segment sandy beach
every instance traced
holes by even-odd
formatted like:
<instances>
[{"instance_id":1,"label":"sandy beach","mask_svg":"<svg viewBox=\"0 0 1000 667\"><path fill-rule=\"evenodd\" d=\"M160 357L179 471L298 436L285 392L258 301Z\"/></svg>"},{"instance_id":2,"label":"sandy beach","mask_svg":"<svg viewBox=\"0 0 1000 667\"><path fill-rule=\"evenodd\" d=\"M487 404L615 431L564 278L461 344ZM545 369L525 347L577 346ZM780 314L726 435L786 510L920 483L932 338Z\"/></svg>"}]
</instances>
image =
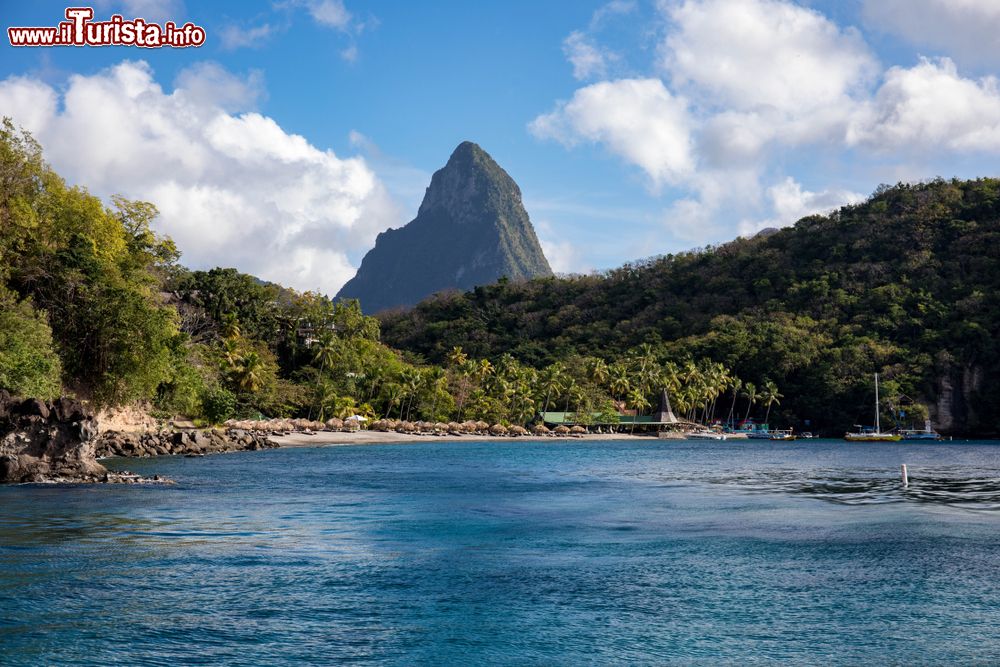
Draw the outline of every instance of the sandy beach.
<instances>
[{"instance_id":1,"label":"sandy beach","mask_svg":"<svg viewBox=\"0 0 1000 667\"><path fill-rule=\"evenodd\" d=\"M591 434L565 437L543 436L497 437L474 435L422 435L391 432L359 431L355 432L319 432L311 434L299 433L270 437L271 441L282 447L304 447L397 444L408 444L416 442L487 441L497 440L502 441L516 440L521 441L571 441L580 439L591 440L623 440L636 439L657 440L655 434Z\"/></svg>"}]
</instances>

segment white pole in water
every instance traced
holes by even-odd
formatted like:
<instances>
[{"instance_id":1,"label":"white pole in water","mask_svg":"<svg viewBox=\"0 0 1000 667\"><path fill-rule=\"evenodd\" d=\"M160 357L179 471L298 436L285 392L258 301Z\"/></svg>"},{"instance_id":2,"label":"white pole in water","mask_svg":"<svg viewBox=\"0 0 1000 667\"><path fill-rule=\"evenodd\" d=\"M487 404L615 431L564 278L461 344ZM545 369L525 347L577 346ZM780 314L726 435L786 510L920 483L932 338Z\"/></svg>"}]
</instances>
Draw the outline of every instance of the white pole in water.
<instances>
[{"instance_id":1,"label":"white pole in water","mask_svg":"<svg viewBox=\"0 0 1000 667\"><path fill-rule=\"evenodd\" d=\"M876 433L881 433L880 424L879 405L878 382L878 373L875 373L875 406L876 428Z\"/></svg>"},{"instance_id":2,"label":"white pole in water","mask_svg":"<svg viewBox=\"0 0 1000 667\"><path fill-rule=\"evenodd\" d=\"M908 487L908 473L906 464L901 464L901 478L903 487Z\"/></svg>"}]
</instances>

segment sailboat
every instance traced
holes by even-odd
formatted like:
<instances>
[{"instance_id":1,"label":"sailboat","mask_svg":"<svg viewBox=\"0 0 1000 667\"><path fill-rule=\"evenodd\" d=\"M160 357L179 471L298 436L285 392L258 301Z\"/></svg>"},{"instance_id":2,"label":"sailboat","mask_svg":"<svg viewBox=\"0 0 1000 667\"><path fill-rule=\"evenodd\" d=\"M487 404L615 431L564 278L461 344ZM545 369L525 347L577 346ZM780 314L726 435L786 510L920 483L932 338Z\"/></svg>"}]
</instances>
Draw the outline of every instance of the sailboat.
<instances>
[{"instance_id":1,"label":"sailboat","mask_svg":"<svg viewBox=\"0 0 1000 667\"><path fill-rule=\"evenodd\" d=\"M903 438L900 434L887 432L881 432L880 423L879 397L878 388L878 373L875 373L875 425L874 430L857 425L858 430L855 432L849 432L845 434L844 439L848 441L877 442L892 442L899 441Z\"/></svg>"}]
</instances>

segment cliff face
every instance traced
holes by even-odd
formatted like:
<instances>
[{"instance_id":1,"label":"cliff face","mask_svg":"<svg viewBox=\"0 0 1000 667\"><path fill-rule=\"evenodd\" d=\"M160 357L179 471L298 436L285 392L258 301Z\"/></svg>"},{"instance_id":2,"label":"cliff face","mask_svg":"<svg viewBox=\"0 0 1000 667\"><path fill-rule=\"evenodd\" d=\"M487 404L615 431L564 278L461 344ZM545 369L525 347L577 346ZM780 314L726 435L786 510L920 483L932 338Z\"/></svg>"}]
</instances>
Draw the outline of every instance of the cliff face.
<instances>
[{"instance_id":1,"label":"cliff face","mask_svg":"<svg viewBox=\"0 0 1000 667\"><path fill-rule=\"evenodd\" d=\"M96 419L80 402L67 398L46 402L35 399L19 399L11 397L6 391L0 391L0 482L85 481L103 481L107 479L108 470L96 461L94 437L97 433Z\"/></svg>"},{"instance_id":2,"label":"cliff face","mask_svg":"<svg viewBox=\"0 0 1000 667\"><path fill-rule=\"evenodd\" d=\"M434 174L416 218L402 228L389 230L379 235L374 248L365 256L357 273L338 293L337 298L358 298L365 312L370 314L394 307L412 305L436 292L449 289L467 290L479 285L492 283L504 275L514 281L552 275L522 201L518 185L487 153L474 143L464 142L456 148L445 167Z\"/></svg>"}]
</instances>

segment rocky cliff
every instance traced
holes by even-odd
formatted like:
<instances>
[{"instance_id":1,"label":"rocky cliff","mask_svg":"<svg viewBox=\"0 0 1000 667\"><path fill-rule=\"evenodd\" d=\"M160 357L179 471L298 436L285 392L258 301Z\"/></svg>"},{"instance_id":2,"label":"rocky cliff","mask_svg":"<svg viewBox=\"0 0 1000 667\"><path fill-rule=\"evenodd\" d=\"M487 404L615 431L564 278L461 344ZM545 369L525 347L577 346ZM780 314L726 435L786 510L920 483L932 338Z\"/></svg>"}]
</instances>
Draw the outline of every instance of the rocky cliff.
<instances>
[{"instance_id":1,"label":"rocky cliff","mask_svg":"<svg viewBox=\"0 0 1000 667\"><path fill-rule=\"evenodd\" d=\"M457 147L444 167L433 175L416 218L402 228L389 230L380 234L373 249L366 254L357 273L338 293L337 298L358 298L365 313L375 313L392 307L413 305L433 293L449 289L467 290L479 285L492 283L504 276L515 281L552 274L522 202L521 193L516 183L481 147L465 141Z\"/></svg>"},{"instance_id":2,"label":"rocky cliff","mask_svg":"<svg viewBox=\"0 0 1000 667\"><path fill-rule=\"evenodd\" d=\"M106 481L108 470L96 461L94 439L97 433L97 425L93 413L78 401L64 398L49 402L33 399L20 399L12 397L5 391L0 391L0 482L83 481Z\"/></svg>"}]
</instances>

